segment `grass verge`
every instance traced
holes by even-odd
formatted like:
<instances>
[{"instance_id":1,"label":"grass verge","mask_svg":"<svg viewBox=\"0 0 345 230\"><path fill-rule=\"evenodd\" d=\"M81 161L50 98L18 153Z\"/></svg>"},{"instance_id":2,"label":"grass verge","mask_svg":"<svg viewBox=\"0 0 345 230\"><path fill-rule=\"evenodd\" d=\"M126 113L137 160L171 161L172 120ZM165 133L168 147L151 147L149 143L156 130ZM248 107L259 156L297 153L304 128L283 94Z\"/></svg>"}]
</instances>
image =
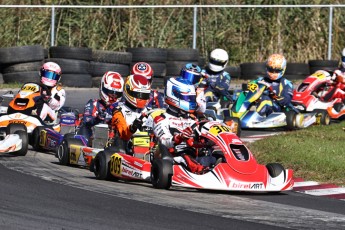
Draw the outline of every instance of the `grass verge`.
<instances>
[{"instance_id":1,"label":"grass verge","mask_svg":"<svg viewBox=\"0 0 345 230\"><path fill-rule=\"evenodd\" d=\"M270 137L248 144L248 147L256 158L259 163L264 164L272 162L279 162L286 168L290 168L294 170L294 177L301 177L307 180L314 180L319 182L332 183L342 186L345 186L345 179L344 175L345 169L345 150L344 146L345 140L345 122L333 123L328 126L313 126L309 128L285 133L284 134Z\"/></svg>"}]
</instances>

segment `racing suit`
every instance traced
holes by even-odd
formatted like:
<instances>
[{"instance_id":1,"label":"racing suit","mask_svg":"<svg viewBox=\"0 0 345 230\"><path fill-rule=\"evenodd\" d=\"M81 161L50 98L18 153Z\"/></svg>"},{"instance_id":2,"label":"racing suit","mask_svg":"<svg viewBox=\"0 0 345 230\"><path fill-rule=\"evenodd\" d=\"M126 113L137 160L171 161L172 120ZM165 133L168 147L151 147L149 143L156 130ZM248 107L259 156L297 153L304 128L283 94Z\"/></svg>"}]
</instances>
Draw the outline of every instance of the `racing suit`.
<instances>
[{"instance_id":1,"label":"racing suit","mask_svg":"<svg viewBox=\"0 0 345 230\"><path fill-rule=\"evenodd\" d=\"M92 127L96 125L101 123L105 123L106 124L110 122L112 115L113 110L117 103L112 104L107 106L102 100L98 99L90 99L86 104L84 108L84 112L82 122L80 127L79 128L78 133L79 135L83 135L89 140L90 137L92 137Z\"/></svg>"},{"instance_id":2,"label":"racing suit","mask_svg":"<svg viewBox=\"0 0 345 230\"><path fill-rule=\"evenodd\" d=\"M64 106L66 98L66 94L64 89L63 89L61 85L57 85L57 86L51 88L47 87L50 92L44 93L45 88L43 88L43 94L46 94L44 100L47 103L43 103L41 108L38 108L38 113L42 120L46 120L47 118L54 122L57 118L57 116L56 112Z\"/></svg>"},{"instance_id":3,"label":"racing suit","mask_svg":"<svg viewBox=\"0 0 345 230\"><path fill-rule=\"evenodd\" d=\"M204 75L205 76L200 85L201 86L206 86L205 93L206 102L215 102L222 98L220 97L225 97L227 100L232 101L232 98L230 93L229 90L231 79L231 77L229 73L225 71L218 72L214 72L210 70L206 67L207 68L202 70L202 75Z\"/></svg>"},{"instance_id":4,"label":"racing suit","mask_svg":"<svg viewBox=\"0 0 345 230\"><path fill-rule=\"evenodd\" d=\"M114 110L113 115L111 119L111 123L112 127L116 130L119 135L120 138L126 141L127 141L131 138L132 134L136 132L138 130L134 130L132 126L133 122L140 117L142 113L148 112L147 108L141 109L135 108L131 108L131 106L124 103L120 102L116 108ZM142 127L136 127L140 129Z\"/></svg>"},{"instance_id":5,"label":"racing suit","mask_svg":"<svg viewBox=\"0 0 345 230\"><path fill-rule=\"evenodd\" d=\"M151 90L149 103L148 103L147 107L152 108L165 108L166 106L164 100L164 94L160 92L157 90Z\"/></svg>"},{"instance_id":6,"label":"racing suit","mask_svg":"<svg viewBox=\"0 0 345 230\"><path fill-rule=\"evenodd\" d=\"M192 173L202 173L205 169L205 167L197 162L194 158L196 156L195 149L186 145L186 138L181 138L187 131L191 136L191 132L187 130L191 130L191 126L196 123L196 120L190 117L191 116L182 115L174 111L169 107L166 112L154 118L153 127L153 131L156 137L162 145L166 146L169 149L175 149L174 160L178 163L182 163L187 166Z\"/></svg>"},{"instance_id":7,"label":"racing suit","mask_svg":"<svg viewBox=\"0 0 345 230\"><path fill-rule=\"evenodd\" d=\"M267 88L262 95L261 95L259 104L256 111L258 112L260 116L266 116L272 113L273 112L281 112L284 107L288 106L291 102L293 94L293 87L292 83L288 80L284 78L280 78L279 80L273 81L268 78L265 78L261 77L256 80L258 82L260 81L264 83L266 83L271 86Z\"/></svg>"}]
</instances>

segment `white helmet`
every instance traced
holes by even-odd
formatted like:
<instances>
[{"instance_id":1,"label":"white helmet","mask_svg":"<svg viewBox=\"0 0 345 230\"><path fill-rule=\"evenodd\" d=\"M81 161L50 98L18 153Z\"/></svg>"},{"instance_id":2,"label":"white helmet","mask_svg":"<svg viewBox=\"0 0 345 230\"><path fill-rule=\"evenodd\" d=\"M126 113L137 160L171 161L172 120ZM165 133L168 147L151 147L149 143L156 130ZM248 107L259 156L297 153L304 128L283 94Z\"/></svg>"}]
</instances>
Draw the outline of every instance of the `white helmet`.
<instances>
[{"instance_id":1,"label":"white helmet","mask_svg":"<svg viewBox=\"0 0 345 230\"><path fill-rule=\"evenodd\" d=\"M342 55L341 59L342 67L345 68L345 47L342 51L341 55Z\"/></svg>"},{"instance_id":2,"label":"white helmet","mask_svg":"<svg viewBox=\"0 0 345 230\"><path fill-rule=\"evenodd\" d=\"M59 81L62 73L61 74L61 69L59 65L57 63L53 62L48 62L44 63L39 72L40 78L41 83L49 87L55 87Z\"/></svg>"},{"instance_id":3,"label":"white helmet","mask_svg":"<svg viewBox=\"0 0 345 230\"><path fill-rule=\"evenodd\" d=\"M116 72L108 71L102 77L99 91L101 100L105 102L107 104L112 104L112 103L120 101L123 93L124 80L120 74Z\"/></svg>"},{"instance_id":4,"label":"white helmet","mask_svg":"<svg viewBox=\"0 0 345 230\"><path fill-rule=\"evenodd\" d=\"M217 48L210 53L208 66L211 71L215 72L219 72L224 70L228 62L229 57L227 52L225 50Z\"/></svg>"}]
</instances>

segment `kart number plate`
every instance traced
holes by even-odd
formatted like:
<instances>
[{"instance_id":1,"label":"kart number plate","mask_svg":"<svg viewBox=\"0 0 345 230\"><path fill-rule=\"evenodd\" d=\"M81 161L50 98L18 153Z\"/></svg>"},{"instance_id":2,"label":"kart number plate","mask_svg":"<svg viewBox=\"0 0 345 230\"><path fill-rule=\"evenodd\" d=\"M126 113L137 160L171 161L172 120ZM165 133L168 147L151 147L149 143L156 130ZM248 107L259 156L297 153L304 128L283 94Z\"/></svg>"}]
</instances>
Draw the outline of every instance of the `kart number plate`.
<instances>
[{"instance_id":1,"label":"kart number plate","mask_svg":"<svg viewBox=\"0 0 345 230\"><path fill-rule=\"evenodd\" d=\"M258 86L256 83L249 83L248 86L248 90L252 92L255 92L257 90Z\"/></svg>"},{"instance_id":2,"label":"kart number plate","mask_svg":"<svg viewBox=\"0 0 345 230\"><path fill-rule=\"evenodd\" d=\"M115 175L121 175L122 173L122 156L119 155L119 154L115 154L111 156L110 165L110 172Z\"/></svg>"},{"instance_id":3,"label":"kart number plate","mask_svg":"<svg viewBox=\"0 0 345 230\"><path fill-rule=\"evenodd\" d=\"M32 85L28 84L30 85L26 85L21 88L21 91L30 92L34 92L38 91L38 89L36 85Z\"/></svg>"},{"instance_id":4,"label":"kart number plate","mask_svg":"<svg viewBox=\"0 0 345 230\"><path fill-rule=\"evenodd\" d=\"M219 125L215 125L211 127L210 132L211 133L216 136L221 133L224 132L232 132L231 128L227 126Z\"/></svg>"}]
</instances>

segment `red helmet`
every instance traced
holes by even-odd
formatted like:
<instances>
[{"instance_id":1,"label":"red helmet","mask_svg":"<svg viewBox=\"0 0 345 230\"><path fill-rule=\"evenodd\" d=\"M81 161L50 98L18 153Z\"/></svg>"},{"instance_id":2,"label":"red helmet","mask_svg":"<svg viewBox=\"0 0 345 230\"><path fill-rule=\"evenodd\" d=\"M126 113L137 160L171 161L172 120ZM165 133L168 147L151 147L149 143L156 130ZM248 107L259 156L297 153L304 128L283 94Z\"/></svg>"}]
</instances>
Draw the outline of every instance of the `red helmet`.
<instances>
[{"instance_id":1,"label":"red helmet","mask_svg":"<svg viewBox=\"0 0 345 230\"><path fill-rule=\"evenodd\" d=\"M150 97L151 89L151 85L148 79L144 76L136 74L132 75L129 75L126 79L124 87L124 96L125 100L137 108L145 108L149 101Z\"/></svg>"},{"instance_id":2,"label":"red helmet","mask_svg":"<svg viewBox=\"0 0 345 230\"><path fill-rule=\"evenodd\" d=\"M131 70L131 75L138 74L144 76L151 82L152 82L153 74L153 70L151 66L147 63L143 62L139 62L135 64L134 65Z\"/></svg>"},{"instance_id":3,"label":"red helmet","mask_svg":"<svg viewBox=\"0 0 345 230\"><path fill-rule=\"evenodd\" d=\"M120 101L121 98L123 93L124 80L120 74L116 72L108 71L102 76L99 94L100 92L100 98L107 104L111 104L115 102Z\"/></svg>"}]
</instances>

